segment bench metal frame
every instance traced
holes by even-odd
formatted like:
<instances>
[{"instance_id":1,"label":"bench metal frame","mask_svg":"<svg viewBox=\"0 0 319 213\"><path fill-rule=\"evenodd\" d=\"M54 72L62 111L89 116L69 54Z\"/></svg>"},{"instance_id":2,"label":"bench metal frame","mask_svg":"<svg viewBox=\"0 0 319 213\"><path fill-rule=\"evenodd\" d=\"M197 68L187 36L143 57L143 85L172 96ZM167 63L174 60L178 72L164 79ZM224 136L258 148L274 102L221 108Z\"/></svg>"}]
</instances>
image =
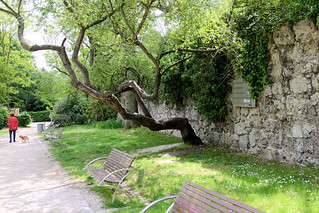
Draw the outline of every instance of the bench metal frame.
<instances>
[{"instance_id":1,"label":"bench metal frame","mask_svg":"<svg viewBox=\"0 0 319 213\"><path fill-rule=\"evenodd\" d=\"M50 142L51 141L56 142L61 145L65 145L69 146L67 144L63 143L60 141L60 137L61 137L64 130L64 128L60 128L57 133L53 135L49 135L47 136Z\"/></svg>"},{"instance_id":2,"label":"bench metal frame","mask_svg":"<svg viewBox=\"0 0 319 213\"><path fill-rule=\"evenodd\" d=\"M49 136L53 134L55 130L58 125L56 124L52 125L52 126L47 128L47 130L50 130L48 131L44 130L42 133L46 136Z\"/></svg>"},{"instance_id":3,"label":"bench metal frame","mask_svg":"<svg viewBox=\"0 0 319 213\"><path fill-rule=\"evenodd\" d=\"M94 176L99 182L98 186L101 186L102 184L107 187L114 188L115 190L112 199L112 204L114 201L117 190L118 191L124 192L131 202L131 197L129 193L124 189L122 185L124 180L131 171L131 165L135 158L135 157L114 148L113 148L108 157L100 157L93 160L86 165L83 170L84 171L86 170ZM103 160L104 162L101 167L97 168L89 166L92 164ZM109 184L109 183L118 184L115 186Z\"/></svg>"}]
</instances>

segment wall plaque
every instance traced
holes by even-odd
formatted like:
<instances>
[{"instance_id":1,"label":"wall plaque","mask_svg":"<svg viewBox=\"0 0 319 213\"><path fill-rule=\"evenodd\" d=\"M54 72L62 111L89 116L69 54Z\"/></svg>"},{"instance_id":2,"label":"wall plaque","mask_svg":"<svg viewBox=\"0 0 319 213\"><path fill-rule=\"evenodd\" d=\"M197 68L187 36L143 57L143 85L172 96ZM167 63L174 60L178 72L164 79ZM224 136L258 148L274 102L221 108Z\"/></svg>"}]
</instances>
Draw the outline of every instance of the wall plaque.
<instances>
[{"instance_id":1,"label":"wall plaque","mask_svg":"<svg viewBox=\"0 0 319 213\"><path fill-rule=\"evenodd\" d=\"M249 90L250 86L249 88L248 82L243 81L243 79L239 78L241 79L236 79L233 81L232 94L232 103L234 107L255 107L256 105L256 100L251 98L251 96L248 90Z\"/></svg>"}]
</instances>

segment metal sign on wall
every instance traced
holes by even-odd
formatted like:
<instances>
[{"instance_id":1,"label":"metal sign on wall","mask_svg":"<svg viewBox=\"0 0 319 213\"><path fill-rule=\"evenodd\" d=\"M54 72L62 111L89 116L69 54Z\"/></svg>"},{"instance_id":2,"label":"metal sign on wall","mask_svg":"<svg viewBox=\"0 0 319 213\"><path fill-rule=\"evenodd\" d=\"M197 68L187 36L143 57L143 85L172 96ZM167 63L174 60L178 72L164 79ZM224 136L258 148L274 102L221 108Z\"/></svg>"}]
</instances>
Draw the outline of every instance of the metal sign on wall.
<instances>
[{"instance_id":1,"label":"metal sign on wall","mask_svg":"<svg viewBox=\"0 0 319 213\"><path fill-rule=\"evenodd\" d=\"M251 96L249 92L249 86L247 82L243 81L243 79L239 78L241 79L237 79L233 80L232 95L232 103L234 107L255 107L256 105L256 100L251 98Z\"/></svg>"}]
</instances>

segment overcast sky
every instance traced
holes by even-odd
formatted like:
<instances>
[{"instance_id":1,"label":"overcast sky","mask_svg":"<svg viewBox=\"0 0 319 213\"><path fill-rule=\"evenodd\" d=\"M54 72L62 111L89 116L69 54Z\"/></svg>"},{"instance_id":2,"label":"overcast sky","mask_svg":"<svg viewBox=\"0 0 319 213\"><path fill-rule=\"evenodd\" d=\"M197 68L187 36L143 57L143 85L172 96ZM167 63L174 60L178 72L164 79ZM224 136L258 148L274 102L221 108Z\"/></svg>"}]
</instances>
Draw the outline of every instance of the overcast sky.
<instances>
[{"instance_id":1,"label":"overcast sky","mask_svg":"<svg viewBox=\"0 0 319 213\"><path fill-rule=\"evenodd\" d=\"M29 31L25 31L24 35L26 40L30 42L30 45L36 44L40 45L45 43L43 38L43 34L42 36L41 33ZM48 67L45 61L44 55L45 51L37 51L35 52L31 52L35 59L35 62L38 69L45 68L47 69Z\"/></svg>"}]
</instances>

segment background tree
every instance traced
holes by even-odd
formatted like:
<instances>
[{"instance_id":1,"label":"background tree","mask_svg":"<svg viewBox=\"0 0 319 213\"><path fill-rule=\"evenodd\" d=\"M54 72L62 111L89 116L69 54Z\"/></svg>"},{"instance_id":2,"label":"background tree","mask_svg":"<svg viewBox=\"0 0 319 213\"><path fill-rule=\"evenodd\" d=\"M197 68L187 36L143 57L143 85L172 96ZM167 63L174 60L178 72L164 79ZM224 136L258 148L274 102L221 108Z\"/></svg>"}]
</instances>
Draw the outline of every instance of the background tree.
<instances>
[{"instance_id":1,"label":"background tree","mask_svg":"<svg viewBox=\"0 0 319 213\"><path fill-rule=\"evenodd\" d=\"M22 48L14 36L13 29L16 29L14 24L10 17L3 16L1 13L0 26L0 89L1 87L0 103L7 106L7 108L14 107L19 107L19 103L11 102L12 96L19 92L19 87L26 87L30 86L31 81L28 75L27 77L27 72L35 69L34 66L31 54L23 49Z\"/></svg>"},{"instance_id":2,"label":"background tree","mask_svg":"<svg viewBox=\"0 0 319 213\"><path fill-rule=\"evenodd\" d=\"M59 72L55 70L47 71L43 69L39 70L35 69L35 70L27 72L27 77L31 78L31 84L27 87L17 86L18 93L11 96L12 101L15 105L19 106L21 110L26 111L35 111L52 110L54 105L56 101L65 96L71 90L69 85L69 81L67 77Z\"/></svg>"}]
</instances>

